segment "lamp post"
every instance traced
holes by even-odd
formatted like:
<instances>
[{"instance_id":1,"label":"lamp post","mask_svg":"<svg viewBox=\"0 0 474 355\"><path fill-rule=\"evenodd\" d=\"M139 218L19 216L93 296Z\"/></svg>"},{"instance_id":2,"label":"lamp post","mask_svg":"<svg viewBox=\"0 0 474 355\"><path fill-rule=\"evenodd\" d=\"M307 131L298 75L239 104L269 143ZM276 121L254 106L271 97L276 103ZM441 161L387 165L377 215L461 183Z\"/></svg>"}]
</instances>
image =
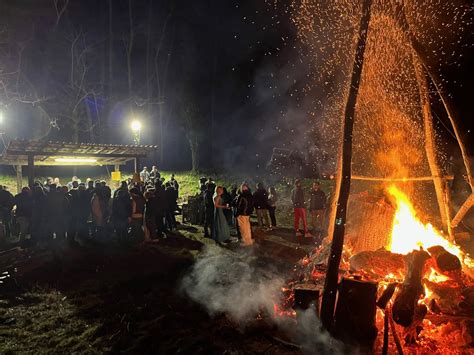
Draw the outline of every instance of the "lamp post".
<instances>
[{"instance_id":1,"label":"lamp post","mask_svg":"<svg viewBox=\"0 0 474 355\"><path fill-rule=\"evenodd\" d=\"M139 145L140 143L140 139L142 126L141 122L137 120L133 120L131 123L131 127L130 125L133 135L133 140L135 145Z\"/></svg>"}]
</instances>

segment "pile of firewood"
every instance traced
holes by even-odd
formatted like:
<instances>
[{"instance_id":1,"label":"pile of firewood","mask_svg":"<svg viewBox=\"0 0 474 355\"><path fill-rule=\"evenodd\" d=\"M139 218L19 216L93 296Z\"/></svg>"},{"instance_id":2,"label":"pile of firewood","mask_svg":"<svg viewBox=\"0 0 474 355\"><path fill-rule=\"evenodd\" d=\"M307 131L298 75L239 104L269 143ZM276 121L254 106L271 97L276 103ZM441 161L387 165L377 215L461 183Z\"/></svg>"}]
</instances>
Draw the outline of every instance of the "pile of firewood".
<instances>
[{"instance_id":1,"label":"pile of firewood","mask_svg":"<svg viewBox=\"0 0 474 355\"><path fill-rule=\"evenodd\" d=\"M458 257L450 253L441 246L436 246L425 250L417 250L405 256L391 253L383 249L373 252L363 252L353 256L350 261L351 271L355 274L385 285L385 289L377 301L372 304L373 310L377 306L385 313L384 328L384 351L387 351L388 333L390 327L398 350L402 350L403 345L416 344L420 333L423 329L423 321L426 317L432 323L441 324L452 321L460 323L465 340L465 345L469 345L474 339L474 312L474 284L472 279L462 271L462 264ZM439 277L434 279L429 278L432 273ZM397 333L397 327L401 332L401 339ZM387 275L390 275L390 281L387 285ZM427 298L426 289L430 290L430 294Z\"/></svg>"}]
</instances>

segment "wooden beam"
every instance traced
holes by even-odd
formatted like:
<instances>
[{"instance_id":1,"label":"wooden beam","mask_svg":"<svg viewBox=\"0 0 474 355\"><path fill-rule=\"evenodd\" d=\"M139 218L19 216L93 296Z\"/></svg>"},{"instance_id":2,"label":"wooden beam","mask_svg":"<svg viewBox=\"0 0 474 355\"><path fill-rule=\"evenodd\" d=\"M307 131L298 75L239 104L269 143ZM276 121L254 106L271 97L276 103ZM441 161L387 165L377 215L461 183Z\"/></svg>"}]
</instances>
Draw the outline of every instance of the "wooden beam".
<instances>
[{"instance_id":1,"label":"wooden beam","mask_svg":"<svg viewBox=\"0 0 474 355\"><path fill-rule=\"evenodd\" d=\"M32 188L34 184L34 179L35 175L34 170L34 155L30 154L29 153L27 160L28 158L28 184L30 188Z\"/></svg>"},{"instance_id":2,"label":"wooden beam","mask_svg":"<svg viewBox=\"0 0 474 355\"><path fill-rule=\"evenodd\" d=\"M97 157L108 158L136 158L134 157L142 158L146 158L146 153L140 154L129 153L123 154L116 154L118 153L113 154L101 153L96 154L92 153L88 153L64 152L54 151L56 152L34 151L30 151L26 152L22 151L16 151L8 150L7 153L9 155L20 155L18 156L27 155L31 154L37 156L49 156L47 157L53 156L58 157L56 156L73 157L89 157L93 158Z\"/></svg>"},{"instance_id":3,"label":"wooden beam","mask_svg":"<svg viewBox=\"0 0 474 355\"><path fill-rule=\"evenodd\" d=\"M358 31L358 37L352 71L343 124L343 131L341 153L341 175L335 219L333 222L333 233L330 253L328 260L328 264L322 301L321 314L321 320L326 329L331 330L333 325L334 309L338 284L340 263L344 241L347 208L350 191L352 168L352 147L353 129L358 92L360 84L363 66L365 50L370 20L372 0L364 0L362 4L362 13Z\"/></svg>"},{"instance_id":4,"label":"wooden beam","mask_svg":"<svg viewBox=\"0 0 474 355\"><path fill-rule=\"evenodd\" d=\"M428 51L423 46L417 39L412 32L405 13L404 1L396 1L394 3L397 8L397 12L396 21L406 36L412 48L415 52L435 87L444 107L458 143L466 170L469 184L473 193L474 191L474 183L471 166L465 145L456 121L457 116L455 112L455 109L448 95L442 90L441 79L436 71L429 64L427 60L429 57Z\"/></svg>"},{"instance_id":5,"label":"wooden beam","mask_svg":"<svg viewBox=\"0 0 474 355\"><path fill-rule=\"evenodd\" d=\"M449 175L451 176L433 176L411 177L400 178L384 177L376 177L356 175L352 175L352 180L371 181L377 181L400 182L409 182L416 181L420 182L427 181L432 181L436 178L439 178L443 180L453 180L455 176Z\"/></svg>"},{"instance_id":6,"label":"wooden beam","mask_svg":"<svg viewBox=\"0 0 474 355\"><path fill-rule=\"evenodd\" d=\"M441 176L441 170L439 166L436 154L436 146L433 121L430 102L428 84L425 71L415 52L413 53L412 58L417 81L418 83L420 103L422 111L425 140L425 149L430 170L433 177L433 182L437 199L439 213L444 231L450 233L445 197L445 185ZM452 235L449 236L452 242Z\"/></svg>"},{"instance_id":7,"label":"wooden beam","mask_svg":"<svg viewBox=\"0 0 474 355\"><path fill-rule=\"evenodd\" d=\"M137 173L139 172L139 158L137 157L135 157L134 162L134 172Z\"/></svg>"},{"instance_id":8,"label":"wooden beam","mask_svg":"<svg viewBox=\"0 0 474 355\"><path fill-rule=\"evenodd\" d=\"M472 193L461 206L457 212L451 223L451 224L453 228L458 226L458 225L462 220L468 212L474 205L474 193Z\"/></svg>"},{"instance_id":9,"label":"wooden beam","mask_svg":"<svg viewBox=\"0 0 474 355\"><path fill-rule=\"evenodd\" d=\"M15 166L16 174L16 179L17 189L17 193L20 193L23 186L22 179L22 167L21 165L17 165Z\"/></svg>"}]
</instances>

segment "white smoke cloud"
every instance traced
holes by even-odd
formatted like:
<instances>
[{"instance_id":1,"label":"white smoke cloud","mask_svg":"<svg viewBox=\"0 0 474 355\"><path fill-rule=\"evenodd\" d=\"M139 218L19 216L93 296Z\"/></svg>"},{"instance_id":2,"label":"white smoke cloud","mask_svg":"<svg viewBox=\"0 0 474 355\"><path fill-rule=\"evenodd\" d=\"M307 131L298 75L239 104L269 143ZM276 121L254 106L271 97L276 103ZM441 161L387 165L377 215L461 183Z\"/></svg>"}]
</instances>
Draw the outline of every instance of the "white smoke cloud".
<instances>
[{"instance_id":1,"label":"white smoke cloud","mask_svg":"<svg viewBox=\"0 0 474 355\"><path fill-rule=\"evenodd\" d=\"M285 285L285 277L269 265L263 265L251 249L233 251L209 245L201 254L190 272L183 278L180 289L194 301L202 305L208 311L211 316L224 313L233 320L244 326L247 321L254 320L257 315L264 312L267 318L288 334L294 341L307 351L333 354L342 353L342 346L324 330L313 308L307 310L298 314L297 320L276 316L274 312L274 304L281 300L281 287Z\"/></svg>"}]
</instances>

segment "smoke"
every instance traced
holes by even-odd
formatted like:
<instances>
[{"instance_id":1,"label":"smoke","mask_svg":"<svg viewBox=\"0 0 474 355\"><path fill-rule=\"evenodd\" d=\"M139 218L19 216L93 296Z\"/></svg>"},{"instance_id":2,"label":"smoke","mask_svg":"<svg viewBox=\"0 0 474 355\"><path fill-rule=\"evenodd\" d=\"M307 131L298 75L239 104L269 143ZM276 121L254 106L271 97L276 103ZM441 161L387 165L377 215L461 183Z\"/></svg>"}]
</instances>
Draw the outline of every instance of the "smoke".
<instances>
[{"instance_id":1,"label":"smoke","mask_svg":"<svg viewBox=\"0 0 474 355\"><path fill-rule=\"evenodd\" d=\"M244 327L246 323L254 319L260 314L265 314L268 319L289 335L292 340L308 351L321 353L342 353L342 346L324 330L313 308L298 313L297 321L291 318L278 316L274 311L274 305L281 301L281 287L285 285L285 278L283 274L257 257L252 249L233 251L212 246L208 246L201 254L190 272L182 279L181 290L194 301L200 304L213 316L224 313L234 321Z\"/></svg>"}]
</instances>

